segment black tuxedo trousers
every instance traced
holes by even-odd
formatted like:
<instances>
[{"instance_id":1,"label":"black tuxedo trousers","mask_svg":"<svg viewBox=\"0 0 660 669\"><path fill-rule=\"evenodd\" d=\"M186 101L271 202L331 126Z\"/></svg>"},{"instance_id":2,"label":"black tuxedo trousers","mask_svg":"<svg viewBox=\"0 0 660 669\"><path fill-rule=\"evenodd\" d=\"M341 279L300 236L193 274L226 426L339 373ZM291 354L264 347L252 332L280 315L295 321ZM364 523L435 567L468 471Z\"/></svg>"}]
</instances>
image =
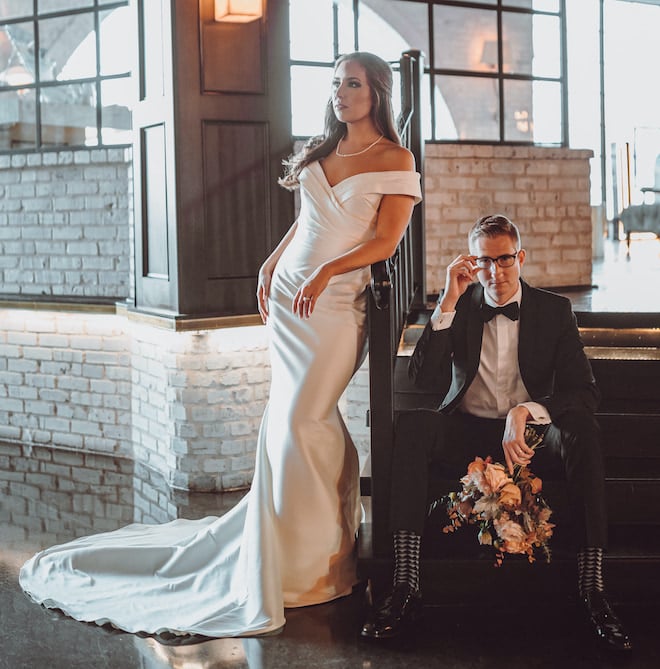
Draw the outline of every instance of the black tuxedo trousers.
<instances>
[{"instance_id":1,"label":"black tuxedo trousers","mask_svg":"<svg viewBox=\"0 0 660 669\"><path fill-rule=\"evenodd\" d=\"M401 412L397 420L392 466L392 479L390 516L391 530L407 530L423 535L430 502L450 492L441 488L440 480L456 480L465 475L467 466L476 456L492 456L493 460L505 464L502 442L505 421L501 419L485 419L456 411L448 415L428 408ZM542 479L562 477L566 479L573 534L577 549L592 547L607 548L607 525L604 486L604 474L598 424L591 413L584 411L571 411L562 415L560 425L551 424L547 427L543 443L532 458L530 469Z\"/></svg>"}]
</instances>

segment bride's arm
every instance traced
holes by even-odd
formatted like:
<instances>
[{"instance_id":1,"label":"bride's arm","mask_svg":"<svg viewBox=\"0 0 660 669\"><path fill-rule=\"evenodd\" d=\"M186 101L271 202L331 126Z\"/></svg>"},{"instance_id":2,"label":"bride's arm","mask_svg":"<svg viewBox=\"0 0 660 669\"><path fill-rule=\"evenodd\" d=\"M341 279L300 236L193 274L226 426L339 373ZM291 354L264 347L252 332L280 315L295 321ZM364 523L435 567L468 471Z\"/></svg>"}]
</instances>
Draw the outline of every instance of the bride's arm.
<instances>
[{"instance_id":1,"label":"bride's arm","mask_svg":"<svg viewBox=\"0 0 660 669\"><path fill-rule=\"evenodd\" d=\"M374 238L364 242L353 249L319 266L299 288L293 302L293 311L302 317L311 315L316 301L333 276L349 272L388 258L393 255L403 236L411 216L414 204L414 197L407 195L388 194L383 196L379 208Z\"/></svg>"},{"instance_id":2,"label":"bride's arm","mask_svg":"<svg viewBox=\"0 0 660 669\"><path fill-rule=\"evenodd\" d=\"M278 245L263 263L259 271L256 295L258 303L259 312L263 322L266 323L268 316L268 300L272 275L279 259L293 237L297 228L297 219L284 236Z\"/></svg>"}]
</instances>

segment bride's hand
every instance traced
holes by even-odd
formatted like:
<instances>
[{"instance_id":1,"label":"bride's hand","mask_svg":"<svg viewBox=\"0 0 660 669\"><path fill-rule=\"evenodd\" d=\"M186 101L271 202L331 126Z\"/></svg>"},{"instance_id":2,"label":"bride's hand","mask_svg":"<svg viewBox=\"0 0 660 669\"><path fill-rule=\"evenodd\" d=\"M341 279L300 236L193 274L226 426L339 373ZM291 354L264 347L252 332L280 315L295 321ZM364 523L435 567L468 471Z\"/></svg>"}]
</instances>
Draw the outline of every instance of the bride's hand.
<instances>
[{"instance_id":1,"label":"bride's hand","mask_svg":"<svg viewBox=\"0 0 660 669\"><path fill-rule=\"evenodd\" d=\"M308 278L299 288L293 300L292 309L293 313L302 318L309 318L315 307L317 299L326 287L331 277L330 273L326 267L322 265L313 272Z\"/></svg>"},{"instance_id":2,"label":"bride's hand","mask_svg":"<svg viewBox=\"0 0 660 669\"><path fill-rule=\"evenodd\" d=\"M260 268L258 278L256 295L257 297L258 307L260 315L264 324L267 322L268 314L268 301L270 290L272 272L265 265Z\"/></svg>"}]
</instances>

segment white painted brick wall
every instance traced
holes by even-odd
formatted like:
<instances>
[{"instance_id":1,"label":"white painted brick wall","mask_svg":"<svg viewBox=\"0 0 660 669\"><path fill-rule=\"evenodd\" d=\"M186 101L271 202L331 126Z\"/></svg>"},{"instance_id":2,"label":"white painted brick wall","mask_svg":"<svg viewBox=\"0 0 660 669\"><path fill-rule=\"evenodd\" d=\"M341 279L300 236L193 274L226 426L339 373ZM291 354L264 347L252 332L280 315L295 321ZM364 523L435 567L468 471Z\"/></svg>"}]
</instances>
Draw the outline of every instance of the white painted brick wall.
<instances>
[{"instance_id":1,"label":"white painted brick wall","mask_svg":"<svg viewBox=\"0 0 660 669\"><path fill-rule=\"evenodd\" d=\"M0 155L0 294L28 296L71 296L91 298L125 298L131 294L131 238L129 226L132 213L131 150L120 148L68 151L23 155Z\"/></svg>"},{"instance_id":2,"label":"white painted brick wall","mask_svg":"<svg viewBox=\"0 0 660 669\"><path fill-rule=\"evenodd\" d=\"M124 330L123 319L110 314L80 314L60 312L5 309L0 312L2 323L0 330L0 356L4 363L0 368L0 439L28 444L49 444L84 450L129 454L131 450L130 416L126 410L128 406L122 399L130 396L129 343Z\"/></svg>"},{"instance_id":3,"label":"white painted brick wall","mask_svg":"<svg viewBox=\"0 0 660 669\"><path fill-rule=\"evenodd\" d=\"M126 458L42 447L0 443L0 514L3 548L11 552L17 569L34 550L33 541L36 533L44 547L96 532L113 530L132 522L153 524L167 522L178 517L199 518L208 515L220 515L236 503L236 495L206 496L172 489L163 476L142 464Z\"/></svg>"},{"instance_id":4,"label":"white painted brick wall","mask_svg":"<svg viewBox=\"0 0 660 669\"><path fill-rule=\"evenodd\" d=\"M173 486L198 490L226 490L247 486L252 478L258 431L268 395L270 376L265 327L249 327L190 333L163 332L148 326L131 327L134 345L133 364L133 440L136 457L162 471L167 471Z\"/></svg>"},{"instance_id":5,"label":"white painted brick wall","mask_svg":"<svg viewBox=\"0 0 660 669\"><path fill-rule=\"evenodd\" d=\"M198 332L174 332L135 322L119 315L2 309L0 319L0 442L37 446L53 446L87 454L99 453L129 457L161 473L174 488L197 490L226 490L248 486L252 478L258 431L269 393L270 377L266 329L260 326ZM341 399L340 407L363 464L369 451L369 435L365 420L368 406L368 367L366 361Z\"/></svg>"}]
</instances>

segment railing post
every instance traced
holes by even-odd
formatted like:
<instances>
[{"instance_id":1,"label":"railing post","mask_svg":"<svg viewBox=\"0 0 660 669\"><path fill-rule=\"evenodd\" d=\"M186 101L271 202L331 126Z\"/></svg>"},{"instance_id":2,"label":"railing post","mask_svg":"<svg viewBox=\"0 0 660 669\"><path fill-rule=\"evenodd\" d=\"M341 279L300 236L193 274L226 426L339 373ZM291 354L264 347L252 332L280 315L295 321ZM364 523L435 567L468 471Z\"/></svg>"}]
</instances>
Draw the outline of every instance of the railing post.
<instances>
[{"instance_id":1,"label":"railing post","mask_svg":"<svg viewBox=\"0 0 660 669\"><path fill-rule=\"evenodd\" d=\"M370 336L369 345L370 419L371 459L371 500L373 557L387 556L391 550L391 543L389 529L389 505L394 412L393 405L393 359L391 351L392 309L378 309L371 295L368 304L368 315L370 331L381 336Z\"/></svg>"},{"instance_id":2,"label":"railing post","mask_svg":"<svg viewBox=\"0 0 660 669\"><path fill-rule=\"evenodd\" d=\"M423 175L424 165L424 149L425 145L422 134L421 113L421 88L424 69L422 52L418 50L410 50L403 53L402 58L409 58L411 62L411 74L412 80L410 88L412 95L413 113L410 121L408 146L415 158L417 168ZM425 257L424 206L417 206L414 210L410 225L413 258L412 269L415 292L413 300L413 307L424 308L427 296L425 271L426 267ZM424 192L424 183L422 178L422 195Z\"/></svg>"}]
</instances>

